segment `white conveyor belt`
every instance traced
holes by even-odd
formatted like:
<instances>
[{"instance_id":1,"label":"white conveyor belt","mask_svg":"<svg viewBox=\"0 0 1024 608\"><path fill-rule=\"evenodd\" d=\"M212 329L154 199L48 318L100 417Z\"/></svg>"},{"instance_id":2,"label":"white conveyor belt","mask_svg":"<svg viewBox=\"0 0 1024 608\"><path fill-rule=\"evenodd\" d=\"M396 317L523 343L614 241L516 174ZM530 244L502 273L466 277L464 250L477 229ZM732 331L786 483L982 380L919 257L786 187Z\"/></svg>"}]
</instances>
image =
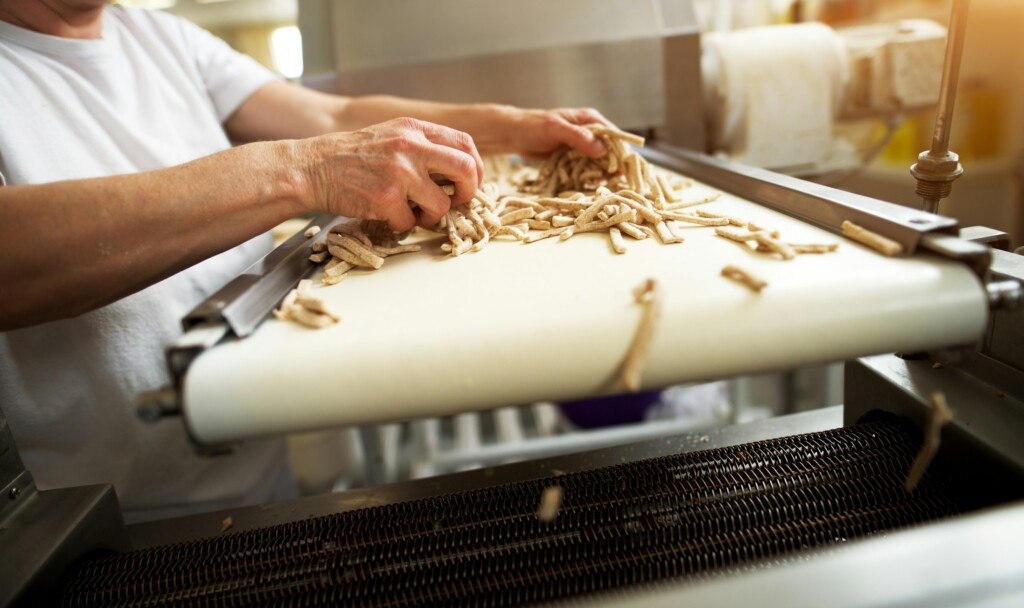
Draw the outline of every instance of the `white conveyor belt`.
<instances>
[{"instance_id":1,"label":"white conveyor belt","mask_svg":"<svg viewBox=\"0 0 1024 608\"><path fill-rule=\"evenodd\" d=\"M654 239L628 242L627 254L612 253L605 234L582 234L563 242L554 238L528 245L510 241L492 241L484 250L452 259L439 250L440 237L424 241L424 252L391 257L379 271L352 271L342 283L324 288L314 276L315 294L330 302L343 316L342 323L316 331L271 319L247 339L216 346L196 359L185 378L183 400L190 429L199 441L210 443L329 427L400 420L550 400L564 400L618 391L619 368L642 314L631 292L647 278L656 278L665 294L665 309L642 379L646 388L789 368L897 350L910 351L970 343L980 338L987 319L983 286L967 267L929 255L889 259L853 242L737 197L725 195L703 209L733 215L781 232L783 240L799 243L841 242L838 252L783 261L715 236L713 227L685 227L686 243L664 245ZM735 264L769 282L759 295L719 275L726 264ZM687 197L699 198L709 191L700 185L686 191Z\"/></svg>"}]
</instances>

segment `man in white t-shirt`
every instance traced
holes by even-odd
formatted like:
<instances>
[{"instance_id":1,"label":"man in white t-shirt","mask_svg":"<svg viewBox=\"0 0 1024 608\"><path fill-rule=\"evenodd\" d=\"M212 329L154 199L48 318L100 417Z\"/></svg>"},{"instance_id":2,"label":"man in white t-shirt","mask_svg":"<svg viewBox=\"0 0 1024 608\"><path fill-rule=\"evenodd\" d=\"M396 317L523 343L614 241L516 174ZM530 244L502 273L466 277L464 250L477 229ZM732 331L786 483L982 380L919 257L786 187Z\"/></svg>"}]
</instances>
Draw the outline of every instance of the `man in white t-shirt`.
<instances>
[{"instance_id":1,"label":"man in white t-shirt","mask_svg":"<svg viewBox=\"0 0 1024 608\"><path fill-rule=\"evenodd\" d=\"M287 472L281 441L249 442L232 456L209 460L195 456L180 425L143 425L134 418L133 397L168 382L162 351L180 332L180 317L268 250L266 231L283 220L310 211L385 220L396 230L435 223L452 204L466 203L482 180L481 153L513 152L540 158L567 144L595 157L605 150L581 124L605 120L589 108L543 111L492 105L451 105L378 96L347 98L319 93L281 80L198 27L168 14L108 6L106 0L0 0L0 174L8 184L0 192L0 401L26 464L41 488L113 482L130 521L268 500ZM456 194L450 199L429 178L430 172L446 175L456 183ZM408 200L418 203L423 216L413 216ZM257 142L232 147L229 142Z\"/></svg>"}]
</instances>

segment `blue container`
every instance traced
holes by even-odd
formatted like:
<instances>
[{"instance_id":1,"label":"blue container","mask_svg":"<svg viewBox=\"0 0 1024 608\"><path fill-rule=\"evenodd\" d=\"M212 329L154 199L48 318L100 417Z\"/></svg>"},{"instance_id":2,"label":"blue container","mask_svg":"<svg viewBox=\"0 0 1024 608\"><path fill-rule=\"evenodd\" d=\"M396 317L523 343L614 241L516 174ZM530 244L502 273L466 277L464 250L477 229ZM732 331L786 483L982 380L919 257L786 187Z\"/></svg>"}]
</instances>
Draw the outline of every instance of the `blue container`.
<instances>
[{"instance_id":1,"label":"blue container","mask_svg":"<svg viewBox=\"0 0 1024 608\"><path fill-rule=\"evenodd\" d=\"M659 401L661 394L660 390L635 393L628 393L596 398L591 398L558 404L565 416L577 426L583 428L594 428L639 422L644 419L644 415L648 409Z\"/></svg>"}]
</instances>

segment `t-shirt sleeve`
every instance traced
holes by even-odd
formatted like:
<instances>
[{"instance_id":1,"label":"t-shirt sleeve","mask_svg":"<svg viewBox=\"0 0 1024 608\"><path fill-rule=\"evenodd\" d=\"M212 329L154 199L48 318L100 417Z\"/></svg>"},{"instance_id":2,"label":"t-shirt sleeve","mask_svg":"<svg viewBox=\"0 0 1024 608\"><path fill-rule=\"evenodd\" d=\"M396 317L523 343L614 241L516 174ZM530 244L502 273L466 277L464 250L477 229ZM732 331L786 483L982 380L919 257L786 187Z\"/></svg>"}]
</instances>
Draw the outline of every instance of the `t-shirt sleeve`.
<instances>
[{"instance_id":1,"label":"t-shirt sleeve","mask_svg":"<svg viewBox=\"0 0 1024 608\"><path fill-rule=\"evenodd\" d=\"M248 56L232 49L228 44L205 30L182 19L182 25L201 77L215 108L218 118L223 124L251 94L269 82L281 78Z\"/></svg>"}]
</instances>

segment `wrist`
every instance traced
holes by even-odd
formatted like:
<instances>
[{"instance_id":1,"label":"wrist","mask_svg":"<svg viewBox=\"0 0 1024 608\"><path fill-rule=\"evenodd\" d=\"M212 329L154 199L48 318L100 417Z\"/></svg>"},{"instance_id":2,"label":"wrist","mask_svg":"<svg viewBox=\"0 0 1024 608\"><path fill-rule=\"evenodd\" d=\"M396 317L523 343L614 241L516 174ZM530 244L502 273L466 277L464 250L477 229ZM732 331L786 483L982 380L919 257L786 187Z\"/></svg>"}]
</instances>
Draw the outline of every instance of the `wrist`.
<instances>
[{"instance_id":1,"label":"wrist","mask_svg":"<svg viewBox=\"0 0 1024 608\"><path fill-rule=\"evenodd\" d=\"M308 212L313 208L312 202L315 198L312 188L312 182L306 174L307 164L304 160L302 140L279 140L270 142L262 142L256 145L265 147L261 155L264 162L260 163L260 171L268 178L263 181L265 185L260 193L263 202L279 205L292 215Z\"/></svg>"},{"instance_id":2,"label":"wrist","mask_svg":"<svg viewBox=\"0 0 1024 608\"><path fill-rule=\"evenodd\" d=\"M497 104L482 104L479 110L480 114L479 121L480 127L477 133L471 133L479 151L483 155L488 155L513 152L515 149L514 142L517 131L522 121L525 111L514 106Z\"/></svg>"}]
</instances>

